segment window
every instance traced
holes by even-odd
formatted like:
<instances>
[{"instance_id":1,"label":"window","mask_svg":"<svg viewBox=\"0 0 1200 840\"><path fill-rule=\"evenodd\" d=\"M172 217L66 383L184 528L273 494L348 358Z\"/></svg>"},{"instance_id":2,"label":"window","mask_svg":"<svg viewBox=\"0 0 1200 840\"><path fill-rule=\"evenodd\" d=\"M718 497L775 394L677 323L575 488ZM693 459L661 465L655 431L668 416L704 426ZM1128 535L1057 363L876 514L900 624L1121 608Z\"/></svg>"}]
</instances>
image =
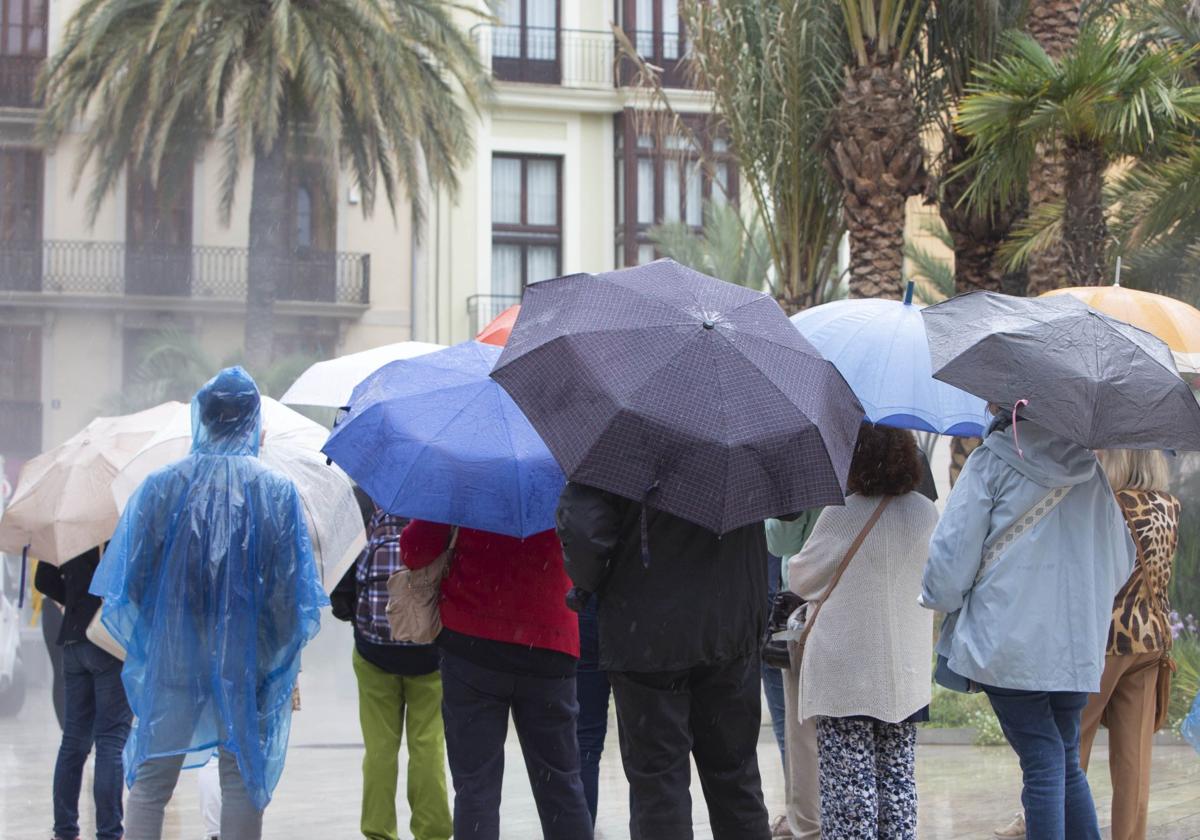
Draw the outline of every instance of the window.
<instances>
[{"instance_id":1,"label":"window","mask_svg":"<svg viewBox=\"0 0 1200 840\"><path fill-rule=\"evenodd\" d=\"M561 272L561 157L495 155L492 161L492 290L495 295L518 297L528 284L558 276Z\"/></svg>"},{"instance_id":2,"label":"window","mask_svg":"<svg viewBox=\"0 0 1200 840\"><path fill-rule=\"evenodd\" d=\"M15 291L35 291L41 288L42 254L41 250L43 173L42 154L35 150L3 147L0 151L0 289Z\"/></svg>"},{"instance_id":3,"label":"window","mask_svg":"<svg viewBox=\"0 0 1200 840\"><path fill-rule=\"evenodd\" d=\"M7 56L44 57L46 53L46 0L0 0L0 28L2 32L0 39L0 55Z\"/></svg>"},{"instance_id":4,"label":"window","mask_svg":"<svg viewBox=\"0 0 1200 840\"><path fill-rule=\"evenodd\" d=\"M651 64L663 68L662 82L668 87L690 87L682 62L688 47L687 37L679 13L679 0L619 0L623 29L634 44L639 54Z\"/></svg>"},{"instance_id":5,"label":"window","mask_svg":"<svg viewBox=\"0 0 1200 840\"><path fill-rule=\"evenodd\" d=\"M560 82L559 46L559 0L502 0L497 10L500 23L493 31L492 50L493 71L498 79L508 81L555 84Z\"/></svg>"},{"instance_id":6,"label":"window","mask_svg":"<svg viewBox=\"0 0 1200 840\"><path fill-rule=\"evenodd\" d=\"M719 205L737 199L738 183L727 141L719 136L712 136L708 118L703 116L685 117L688 126L704 147L711 166L701 165L689 137L679 136L658 137L639 129L635 113L627 111L616 119L617 179L617 262L620 266L641 264L655 259L655 251L647 236L648 230L658 224L682 223L697 229L702 226L705 200Z\"/></svg>"},{"instance_id":7,"label":"window","mask_svg":"<svg viewBox=\"0 0 1200 840\"><path fill-rule=\"evenodd\" d=\"M332 301L336 299L337 272L336 239L336 201L321 167L314 161L296 164L289 177L289 189L286 207L291 264L285 281L278 292L278 299L302 301Z\"/></svg>"},{"instance_id":8,"label":"window","mask_svg":"<svg viewBox=\"0 0 1200 840\"><path fill-rule=\"evenodd\" d=\"M19 466L20 460L34 455L41 450L42 430L41 381L42 355L41 327L36 326L0 324L0 453L13 462L10 466Z\"/></svg>"},{"instance_id":9,"label":"window","mask_svg":"<svg viewBox=\"0 0 1200 840\"><path fill-rule=\"evenodd\" d=\"M129 174L127 207L126 292L130 294L182 296L190 294L192 267L191 261L192 229L193 225L191 168L187 167L182 175L168 184L163 182L155 185L148 173L130 168Z\"/></svg>"}]
</instances>

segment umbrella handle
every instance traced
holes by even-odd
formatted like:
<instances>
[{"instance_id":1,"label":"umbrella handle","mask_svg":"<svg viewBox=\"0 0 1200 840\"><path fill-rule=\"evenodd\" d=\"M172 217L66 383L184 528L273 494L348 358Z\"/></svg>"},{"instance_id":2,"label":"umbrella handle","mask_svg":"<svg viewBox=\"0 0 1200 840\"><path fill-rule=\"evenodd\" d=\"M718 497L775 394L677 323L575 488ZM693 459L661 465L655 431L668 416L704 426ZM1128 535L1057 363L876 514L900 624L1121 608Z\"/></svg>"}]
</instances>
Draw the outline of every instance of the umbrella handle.
<instances>
[{"instance_id":1,"label":"umbrella handle","mask_svg":"<svg viewBox=\"0 0 1200 840\"><path fill-rule=\"evenodd\" d=\"M1014 444L1017 450L1020 459L1024 460L1023 452L1020 446L1017 424L1018 419L1017 415L1020 408L1029 404L1029 399L1018 399L1014 405L1012 416L1012 427L1014 440Z\"/></svg>"},{"instance_id":2,"label":"umbrella handle","mask_svg":"<svg viewBox=\"0 0 1200 840\"><path fill-rule=\"evenodd\" d=\"M18 609L23 608L27 575L27 566L29 546L28 544L22 548L21 565L21 571L17 605Z\"/></svg>"}]
</instances>

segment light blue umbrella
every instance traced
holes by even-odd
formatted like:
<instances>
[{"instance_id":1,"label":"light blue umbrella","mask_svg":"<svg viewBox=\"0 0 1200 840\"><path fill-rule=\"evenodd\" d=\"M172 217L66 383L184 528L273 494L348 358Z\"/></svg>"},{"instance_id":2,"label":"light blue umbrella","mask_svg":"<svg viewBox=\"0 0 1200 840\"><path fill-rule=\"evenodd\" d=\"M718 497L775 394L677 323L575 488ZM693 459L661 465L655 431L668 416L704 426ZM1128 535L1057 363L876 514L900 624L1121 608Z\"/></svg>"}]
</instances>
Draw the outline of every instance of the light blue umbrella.
<instances>
[{"instance_id":1,"label":"light blue umbrella","mask_svg":"<svg viewBox=\"0 0 1200 840\"><path fill-rule=\"evenodd\" d=\"M841 300L809 309L792 316L793 325L840 371L866 410L867 419L883 425L956 436L982 436L986 415L984 401L959 389L934 379L924 322L919 307L913 304L911 282L904 301L869 299Z\"/></svg>"},{"instance_id":2,"label":"light blue umbrella","mask_svg":"<svg viewBox=\"0 0 1200 840\"><path fill-rule=\"evenodd\" d=\"M489 376L502 348L470 341L434 353L390 363L369 376L354 389L347 415L335 428L322 451L356 481L380 506L395 515L473 528L523 538L554 527L554 511L566 479L548 449L509 395Z\"/></svg>"}]
</instances>

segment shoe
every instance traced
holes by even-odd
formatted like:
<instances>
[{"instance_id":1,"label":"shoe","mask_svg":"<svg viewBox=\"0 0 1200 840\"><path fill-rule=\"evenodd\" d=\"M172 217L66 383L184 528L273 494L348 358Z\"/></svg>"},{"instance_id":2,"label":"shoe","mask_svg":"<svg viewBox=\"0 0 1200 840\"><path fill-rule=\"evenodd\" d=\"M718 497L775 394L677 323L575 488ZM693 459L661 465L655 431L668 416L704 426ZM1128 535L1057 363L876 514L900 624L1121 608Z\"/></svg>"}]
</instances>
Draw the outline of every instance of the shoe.
<instances>
[{"instance_id":1,"label":"shoe","mask_svg":"<svg viewBox=\"0 0 1200 840\"><path fill-rule=\"evenodd\" d=\"M1026 836L1026 832L1025 817L1023 812L1018 812L1010 823L995 830L994 835L999 840L1023 840Z\"/></svg>"},{"instance_id":2,"label":"shoe","mask_svg":"<svg viewBox=\"0 0 1200 840\"><path fill-rule=\"evenodd\" d=\"M786 816L779 816L771 825L771 835L772 840L793 840L794 836L788 824Z\"/></svg>"}]
</instances>

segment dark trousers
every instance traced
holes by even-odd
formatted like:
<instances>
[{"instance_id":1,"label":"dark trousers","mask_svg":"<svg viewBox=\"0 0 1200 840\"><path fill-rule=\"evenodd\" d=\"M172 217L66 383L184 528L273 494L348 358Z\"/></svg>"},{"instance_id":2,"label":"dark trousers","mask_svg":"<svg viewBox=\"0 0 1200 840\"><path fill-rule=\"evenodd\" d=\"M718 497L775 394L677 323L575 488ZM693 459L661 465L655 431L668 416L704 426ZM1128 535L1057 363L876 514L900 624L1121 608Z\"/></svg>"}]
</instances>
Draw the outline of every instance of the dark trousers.
<instances>
[{"instance_id":1,"label":"dark trousers","mask_svg":"<svg viewBox=\"0 0 1200 840\"><path fill-rule=\"evenodd\" d=\"M93 792L95 803L98 840L117 840L123 836L123 769L122 752L130 730L132 716L121 680L122 663L90 642L81 641L64 646L63 653L65 692L65 718L62 740L55 767L53 784L54 833L57 838L72 840L79 837L79 801L84 766L94 742L96 751Z\"/></svg>"},{"instance_id":2,"label":"dark trousers","mask_svg":"<svg viewBox=\"0 0 1200 840\"><path fill-rule=\"evenodd\" d=\"M689 754L695 758L715 840L766 840L770 833L762 792L756 751L761 719L759 658L755 655L733 661L672 672L609 672L617 708L621 751L631 797L631 836L640 840L689 840L693 839Z\"/></svg>"},{"instance_id":3,"label":"dark trousers","mask_svg":"<svg viewBox=\"0 0 1200 840\"><path fill-rule=\"evenodd\" d=\"M596 599L592 598L588 605L579 615L580 644L581 652L577 670L576 685L579 710L577 728L582 782L589 811L594 825L596 817L598 802L599 768L607 733L609 701L611 690L607 673L599 668L599 643Z\"/></svg>"},{"instance_id":4,"label":"dark trousers","mask_svg":"<svg viewBox=\"0 0 1200 840\"><path fill-rule=\"evenodd\" d=\"M594 835L581 780L576 726L577 710L575 679L521 676L485 668L442 651L443 714L447 752L455 791L454 832L455 840L499 840L499 813L504 766L504 749L510 712L516 726L545 840L589 840Z\"/></svg>"},{"instance_id":5,"label":"dark trousers","mask_svg":"<svg viewBox=\"0 0 1200 840\"><path fill-rule=\"evenodd\" d=\"M999 719L1003 732L1019 758L1023 776L1022 802L1025 810L1027 840L1099 840L1100 836L1096 812L1087 778L1080 766L1079 755L1081 713L1088 702L1088 695L1081 692L1034 692L985 687L988 698Z\"/></svg>"},{"instance_id":6,"label":"dark trousers","mask_svg":"<svg viewBox=\"0 0 1200 840\"><path fill-rule=\"evenodd\" d=\"M57 641L63 621L63 612L61 607L47 597L42 602L41 622L43 639L46 647L52 670L52 693L54 709L60 730L65 727L65 682L63 674L63 647Z\"/></svg>"}]
</instances>

